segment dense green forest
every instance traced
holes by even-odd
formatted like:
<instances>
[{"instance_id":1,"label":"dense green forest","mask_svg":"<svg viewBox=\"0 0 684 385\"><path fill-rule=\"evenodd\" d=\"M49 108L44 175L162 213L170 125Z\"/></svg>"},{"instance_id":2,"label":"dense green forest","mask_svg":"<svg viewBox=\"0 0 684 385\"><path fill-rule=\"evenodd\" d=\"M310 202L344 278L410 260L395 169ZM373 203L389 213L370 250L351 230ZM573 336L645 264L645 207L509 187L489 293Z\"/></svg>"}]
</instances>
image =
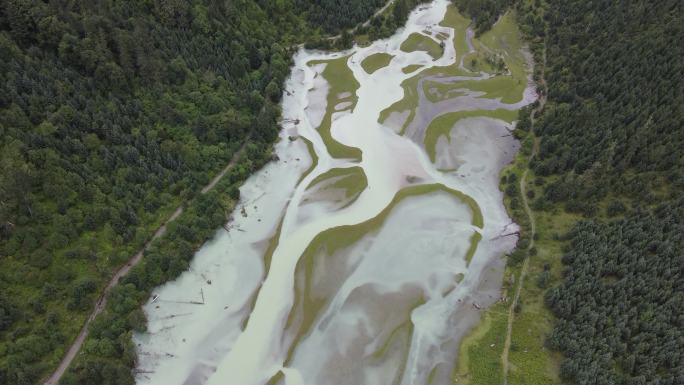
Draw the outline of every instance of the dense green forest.
<instances>
[{"instance_id":1,"label":"dense green forest","mask_svg":"<svg viewBox=\"0 0 684 385\"><path fill-rule=\"evenodd\" d=\"M530 195L536 212L557 213L559 209L587 218L576 224L570 233L558 239L566 251L561 260L565 267L557 286L547 291L545 301L558 320L546 344L564 355L559 374L562 380L575 384L684 384L684 321L681 316L684 305L684 240L682 219L684 215L684 114L682 42L684 38L684 20L681 1L662 1L656 6L645 1L551 1L517 1L515 8L520 24L528 36L537 64L535 79L539 80L542 51L546 48L545 76L548 86L548 101L534 129L539 141L539 151L531 166L535 176L534 184L542 188L543 196ZM456 0L477 21L479 31L486 30L493 19L485 8L500 13L506 8L477 7L480 3L506 7L505 2ZM518 131L530 130L529 111L522 110ZM545 288L549 276L546 270L542 284Z\"/></svg>"},{"instance_id":2,"label":"dense green forest","mask_svg":"<svg viewBox=\"0 0 684 385\"><path fill-rule=\"evenodd\" d=\"M428 0L394 0L387 8L384 12L374 15L374 12L366 12L366 16L367 22L357 24L355 29L351 31L344 29L340 30L334 28L331 30L339 32L339 38L333 39L332 40L324 36L315 36L307 41L306 47L313 49L346 49L351 48L354 43L363 45L378 39L390 37L397 29L405 24L411 11L418 5L430 1ZM341 2L331 9L337 9L342 14L347 14L355 12L356 8L352 6L355 1L350 2ZM321 6L316 3L310 6L310 12L307 14L309 19L322 21L324 19L319 16L317 8ZM335 26L338 21L331 20L326 24ZM329 13L329 17L333 20L336 16L334 14ZM301 0L303 3L307 0Z\"/></svg>"},{"instance_id":3,"label":"dense green forest","mask_svg":"<svg viewBox=\"0 0 684 385\"><path fill-rule=\"evenodd\" d=\"M350 26L366 21L376 10L385 5L386 0L295 0L297 7L306 11L307 18L312 24L321 26L324 31L331 33L337 33Z\"/></svg>"},{"instance_id":4,"label":"dense green forest","mask_svg":"<svg viewBox=\"0 0 684 385\"><path fill-rule=\"evenodd\" d=\"M561 378L577 384L684 384L684 318L684 252L683 219L684 165L684 61L681 56L684 38L684 16L681 2L674 0L652 4L646 1L602 2L552 0L546 10L548 104L538 126L541 137L539 155L533 166L536 175L548 177L544 195L534 204L541 211L561 204L567 211L581 214L592 219L577 224L568 237L567 251L562 260L566 267L561 284L547 293L547 302L558 319L549 341L550 346L564 353L565 359L561 367Z\"/></svg>"},{"instance_id":5,"label":"dense green forest","mask_svg":"<svg viewBox=\"0 0 684 385\"><path fill-rule=\"evenodd\" d=\"M639 212L609 223L580 222L569 235L568 251L561 260L567 266L561 285L548 291L545 299L559 320L549 340L549 345L564 352L566 358L561 368L560 376L579 384L651 384L674 385L684 383L684 202L680 199L660 206L650 212Z\"/></svg>"},{"instance_id":6,"label":"dense green forest","mask_svg":"<svg viewBox=\"0 0 684 385\"><path fill-rule=\"evenodd\" d=\"M536 185L544 194L531 195L535 212L555 214L562 210L585 217L567 235L559 235L557 241L563 245L563 273L555 286L546 292L546 303L556 317L556 324L547 341L548 347L564 353L559 375L562 380L572 384L671 385L684 383L684 223L684 110L684 61L681 56L684 46L684 15L681 1L669 0L653 3L641 0L623 1L546 0L538 1L454 0L459 8L474 19L478 33L484 32L512 2L522 29L527 33L536 62L535 80L540 80L540 67L546 57L545 79L548 85L547 103L534 128L540 150L531 165ZM523 138L530 127L529 109L522 110L516 136ZM550 277L546 269L537 283L545 288ZM526 252L521 248L513 254L519 262Z\"/></svg>"},{"instance_id":7,"label":"dense green forest","mask_svg":"<svg viewBox=\"0 0 684 385\"><path fill-rule=\"evenodd\" d=\"M328 31L351 26L375 12L380 1L357 1L353 15L339 16L345 2L258 1L160 0L133 2L112 0L70 1L6 0L0 6L0 383L33 384L58 363L111 274L139 249L174 208L193 197L244 145L247 154L219 186L219 193L197 197L167 235L165 242L147 253L144 261L113 294L105 314L97 320L78 367L63 381L67 383L131 383L130 329L145 326L138 306L150 288L183 272L193 252L224 220L230 197L237 197L237 185L270 158L270 146L277 135L281 86L288 73L292 48L320 30Z\"/></svg>"},{"instance_id":8,"label":"dense green forest","mask_svg":"<svg viewBox=\"0 0 684 385\"><path fill-rule=\"evenodd\" d=\"M539 158L533 168L538 175L564 175L548 187L544 199L548 202L563 201L568 209L589 214L597 211L596 203L607 196L615 199L615 209L626 204L635 207L653 204L681 191L684 186L684 132L682 128L684 121L684 61L681 56L684 28L681 1L660 1L657 7L642 1L632 1L622 5L611 2L560 1L551 3L547 15L549 27L547 46L549 98L553 103L543 116L539 132L542 136Z\"/></svg>"}]
</instances>

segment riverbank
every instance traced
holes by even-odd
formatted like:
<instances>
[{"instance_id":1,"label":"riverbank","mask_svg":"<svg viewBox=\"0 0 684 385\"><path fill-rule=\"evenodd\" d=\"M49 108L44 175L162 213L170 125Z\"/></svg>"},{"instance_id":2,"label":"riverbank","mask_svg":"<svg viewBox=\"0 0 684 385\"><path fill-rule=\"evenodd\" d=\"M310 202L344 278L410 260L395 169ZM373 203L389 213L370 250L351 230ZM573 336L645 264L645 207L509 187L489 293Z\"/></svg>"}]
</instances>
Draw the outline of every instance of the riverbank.
<instances>
[{"instance_id":1,"label":"riverbank","mask_svg":"<svg viewBox=\"0 0 684 385\"><path fill-rule=\"evenodd\" d=\"M546 348L546 339L556 321L544 303L545 289L557 282L562 268L558 256L562 246L559 236L568 232L578 218L573 215L535 211L530 208L530 199L543 194L530 168L539 146L538 139L535 134L535 124L544 109L548 92L545 77L545 48L535 47L536 77L541 96L531 109L520 112L529 116L525 131L517 130L516 135L523 138L523 146L512 164L503 171L501 181L501 189L506 192L506 207L516 221L521 224L522 241L518 244L517 249L509 258L504 281L504 300L487 311L484 322L476 327L461 347L461 353L467 359L459 363L457 378L459 384L467 385L510 384L522 385L535 384L558 384L559 380L560 355Z\"/></svg>"}]
</instances>

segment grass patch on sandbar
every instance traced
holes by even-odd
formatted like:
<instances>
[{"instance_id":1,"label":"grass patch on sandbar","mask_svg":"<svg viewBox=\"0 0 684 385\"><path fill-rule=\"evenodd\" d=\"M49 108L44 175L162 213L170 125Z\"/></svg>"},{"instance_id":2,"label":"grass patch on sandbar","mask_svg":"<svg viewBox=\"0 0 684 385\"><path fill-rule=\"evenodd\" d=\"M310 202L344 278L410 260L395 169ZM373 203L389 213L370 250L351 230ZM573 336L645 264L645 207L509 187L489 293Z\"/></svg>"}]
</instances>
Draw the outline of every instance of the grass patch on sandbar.
<instances>
[{"instance_id":1,"label":"grass patch on sandbar","mask_svg":"<svg viewBox=\"0 0 684 385\"><path fill-rule=\"evenodd\" d=\"M361 64L362 68L369 74L371 74L378 70L387 66L390 62L394 56L390 54L381 52L370 55L362 60Z\"/></svg>"},{"instance_id":2,"label":"grass patch on sandbar","mask_svg":"<svg viewBox=\"0 0 684 385\"><path fill-rule=\"evenodd\" d=\"M453 43L456 50L456 64L444 67L440 70L445 75L463 75L467 76L481 71L496 75L488 79L482 80L468 80L446 84L439 86L441 97L437 100L432 96L428 94L429 99L434 102L448 98L450 89L464 88L485 93L483 97L495 99L500 98L503 103L515 103L522 100L524 90L527 85L527 63L521 51L522 45L521 35L514 20L514 15L510 12L506 14L487 32L479 39L473 38L472 42L475 52L469 52L465 38L465 32L467 28L467 21L454 8L449 7L441 25L454 28L456 32ZM458 66L462 57L465 69ZM437 71L437 67L429 72Z\"/></svg>"},{"instance_id":3,"label":"grass patch on sandbar","mask_svg":"<svg viewBox=\"0 0 684 385\"><path fill-rule=\"evenodd\" d=\"M498 110L484 110L462 111L447 113L439 116L430 122L426 130L424 142L425 148L431 161L435 162L436 154L436 145L439 139L442 135L446 135L448 140L450 140L450 132L458 120L473 117L488 117L502 120L510 123L517 118L517 110L496 109Z\"/></svg>"},{"instance_id":4,"label":"grass patch on sandbar","mask_svg":"<svg viewBox=\"0 0 684 385\"><path fill-rule=\"evenodd\" d=\"M458 363L453 376L453 384L466 385L483 385L502 384L502 374L501 353L505 341L507 322L507 306L502 303L497 303L482 313L480 322L463 340L460 347Z\"/></svg>"},{"instance_id":5,"label":"grass patch on sandbar","mask_svg":"<svg viewBox=\"0 0 684 385\"><path fill-rule=\"evenodd\" d=\"M453 4L450 4L447 8L444 19L438 25L454 29L454 37L452 42L456 53L456 63L460 63L460 58L468 52L469 50L466 40L466 32L467 28L470 23L468 19L461 15Z\"/></svg>"},{"instance_id":6,"label":"grass patch on sandbar","mask_svg":"<svg viewBox=\"0 0 684 385\"><path fill-rule=\"evenodd\" d=\"M380 113L378 121L381 124L385 122L394 111L400 113L405 111L409 111L409 115L405 120L399 132L402 136L409 124L413 121L419 102L418 89L418 85L421 78L421 73L404 80L401 84L404 92L403 98L382 111Z\"/></svg>"},{"instance_id":7,"label":"grass patch on sandbar","mask_svg":"<svg viewBox=\"0 0 684 385\"><path fill-rule=\"evenodd\" d=\"M493 52L502 59L509 74L496 76L482 81L461 81L460 86L476 91L486 92L485 98L500 98L503 103L515 103L521 100L527 84L527 63L521 51L522 47L521 36L512 13L508 12L493 26L491 30L482 35L479 40L477 56L468 56L468 60L476 59L480 65L485 65L486 69L493 70L494 63L488 63L484 56L491 56ZM491 52L483 53L484 49ZM486 46L486 49L482 45Z\"/></svg>"},{"instance_id":8,"label":"grass patch on sandbar","mask_svg":"<svg viewBox=\"0 0 684 385\"><path fill-rule=\"evenodd\" d=\"M413 72L422 67L422 65L418 64L411 64L413 65L409 65L403 68L402 67L402 72L406 74L412 73Z\"/></svg>"},{"instance_id":9,"label":"grass patch on sandbar","mask_svg":"<svg viewBox=\"0 0 684 385\"><path fill-rule=\"evenodd\" d=\"M348 55L340 58L328 60L314 60L307 63L310 66L321 64L327 64L321 74L328 81L329 87L327 99L326 111L320 126L317 129L331 156L335 158L350 158L360 160L362 155L360 149L344 145L334 140L331 134L332 117L333 113L340 111L335 111L335 106L342 102L352 102L349 106L341 111L353 110L358 102L358 97L356 93L360 85L347 65ZM348 93L351 95L343 98L339 96Z\"/></svg>"},{"instance_id":10,"label":"grass patch on sandbar","mask_svg":"<svg viewBox=\"0 0 684 385\"><path fill-rule=\"evenodd\" d=\"M435 103L441 101L451 99L460 96L465 95L468 90L464 88L454 86L455 83L445 83L431 80L427 80L423 82L423 91L426 97L430 102Z\"/></svg>"},{"instance_id":11,"label":"grass patch on sandbar","mask_svg":"<svg viewBox=\"0 0 684 385\"><path fill-rule=\"evenodd\" d=\"M444 51L442 45L434 40L434 39L420 33L414 32L401 44L400 49L405 52L426 51L435 61L442 56Z\"/></svg>"},{"instance_id":12,"label":"grass patch on sandbar","mask_svg":"<svg viewBox=\"0 0 684 385\"><path fill-rule=\"evenodd\" d=\"M477 249L477 247L482 237L481 233L475 232L471 236L470 240L470 244L469 248L466 253L465 257L466 263L468 266L472 259Z\"/></svg>"},{"instance_id":13,"label":"grass patch on sandbar","mask_svg":"<svg viewBox=\"0 0 684 385\"><path fill-rule=\"evenodd\" d=\"M367 187L368 183L366 175L362 168L358 166L343 168L333 168L317 176L306 189L309 189L328 180L334 179L334 181L325 187L327 189L340 189L345 191L345 197L348 198L358 195Z\"/></svg>"},{"instance_id":14,"label":"grass patch on sandbar","mask_svg":"<svg viewBox=\"0 0 684 385\"><path fill-rule=\"evenodd\" d=\"M508 76L496 76L491 78L483 80L469 80L453 83L457 88L466 88L473 91L478 91L486 93L480 97L493 99L500 98L502 103L516 103L522 100L524 90L527 84L526 78L519 78Z\"/></svg>"},{"instance_id":15,"label":"grass patch on sandbar","mask_svg":"<svg viewBox=\"0 0 684 385\"><path fill-rule=\"evenodd\" d=\"M300 135L299 139L302 139L305 143L307 147L308 153L311 158L311 164L307 170L301 175L297 183L298 184L309 174L314 170L318 163L318 157L316 153L312 142L306 138Z\"/></svg>"}]
</instances>

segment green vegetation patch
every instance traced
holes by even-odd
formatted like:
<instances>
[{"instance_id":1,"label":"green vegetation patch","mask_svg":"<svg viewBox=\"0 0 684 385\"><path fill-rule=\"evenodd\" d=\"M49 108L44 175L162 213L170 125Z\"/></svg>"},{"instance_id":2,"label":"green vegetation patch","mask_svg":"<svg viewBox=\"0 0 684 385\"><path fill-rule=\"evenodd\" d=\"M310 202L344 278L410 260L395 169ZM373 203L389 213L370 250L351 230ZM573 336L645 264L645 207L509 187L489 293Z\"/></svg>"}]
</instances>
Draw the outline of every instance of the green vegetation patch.
<instances>
[{"instance_id":1,"label":"green vegetation patch","mask_svg":"<svg viewBox=\"0 0 684 385\"><path fill-rule=\"evenodd\" d=\"M482 72L498 75L484 80L468 80L440 85L430 85L441 89L438 96L425 93L431 101L445 100L451 97L450 90L464 88L485 93L482 97L491 98L500 98L503 103L515 103L522 100L524 90L527 85L527 63L521 51L522 46L521 35L513 19L513 14L509 13L505 15L495 24L493 28L478 39L474 37L472 42L475 52L467 52L467 46L464 35L467 23L464 27L462 17L458 12L450 8L442 24L457 29L462 33L457 32L454 43L457 54L456 64L460 63L459 56L465 54L463 61L465 70L453 64L459 71L452 69L448 71L464 72L471 75L477 72Z\"/></svg>"},{"instance_id":2,"label":"green vegetation patch","mask_svg":"<svg viewBox=\"0 0 684 385\"><path fill-rule=\"evenodd\" d=\"M426 51L435 61L443 55L443 43L438 43L432 38L420 33L414 32L401 44L400 49L405 52Z\"/></svg>"},{"instance_id":3,"label":"green vegetation patch","mask_svg":"<svg viewBox=\"0 0 684 385\"><path fill-rule=\"evenodd\" d=\"M388 66L390 62L394 56L390 54L381 52L367 56L361 63L361 65L365 71L369 74L371 74L380 69Z\"/></svg>"},{"instance_id":4,"label":"green vegetation patch","mask_svg":"<svg viewBox=\"0 0 684 385\"><path fill-rule=\"evenodd\" d=\"M321 64L325 64L325 68L322 73L329 86L327 101L326 111L320 126L317 129L331 156L338 158L350 158L360 160L362 155L359 149L341 144L334 139L331 134L332 114L340 111L335 111L335 106L341 102L351 102L351 106L341 111L353 110L358 102L358 97L356 93L360 85L347 64L349 55L337 59L325 60L316 60L306 63L310 66ZM339 95L350 92L351 96L340 98Z\"/></svg>"},{"instance_id":5,"label":"green vegetation patch","mask_svg":"<svg viewBox=\"0 0 684 385\"><path fill-rule=\"evenodd\" d=\"M520 179L527 172L525 188L527 198L542 195L544 187L531 182L534 178L532 171L526 171L528 158L532 151L533 135L529 134L523 141L522 147L512 164L506 168L502 175L501 189L505 191L505 204L515 222L521 225L523 237L518 241L518 249L508 256L506 276L515 278L508 296L512 296L516 288L516 284L520 284L521 261L528 257L527 269L512 322L511 343L508 354L508 385L545 385L560 384L559 371L560 355L549 350L546 343L552 328L553 318L549 310L544 304L544 293L547 287L555 286L561 274L562 267L558 255L562 254L561 244L558 240L559 234L565 234L577 220L577 216L555 210L551 213L541 212L534 212L535 226L534 248L528 251L531 224L521 203Z\"/></svg>"},{"instance_id":6,"label":"green vegetation patch","mask_svg":"<svg viewBox=\"0 0 684 385\"><path fill-rule=\"evenodd\" d=\"M475 50L466 54L463 61L463 64L465 68L473 72L484 72L490 74L494 74L501 73L505 68L505 63L502 58L498 56L494 53L488 50L476 39L473 39L473 45Z\"/></svg>"},{"instance_id":7,"label":"green vegetation patch","mask_svg":"<svg viewBox=\"0 0 684 385\"><path fill-rule=\"evenodd\" d=\"M515 13L511 11L503 15L491 30L482 35L479 40L489 48L495 51L498 51L503 54L507 65L513 74L514 78L518 74L525 74L526 61L521 51L523 46L522 39L519 29L515 21Z\"/></svg>"},{"instance_id":8,"label":"green vegetation patch","mask_svg":"<svg viewBox=\"0 0 684 385\"><path fill-rule=\"evenodd\" d=\"M482 234L478 232L474 232L471 237L470 240L470 244L469 248L466 253L465 258L467 265L469 264L473 257L482 238Z\"/></svg>"},{"instance_id":9,"label":"green vegetation patch","mask_svg":"<svg viewBox=\"0 0 684 385\"><path fill-rule=\"evenodd\" d=\"M428 68L407 79L402 82L402 87L404 91L404 98L382 111L378 121L382 123L394 112L411 111L400 130L402 134L415 117L415 110L418 106L419 102L417 88L421 79L428 76L476 76L476 74L460 68L458 56L468 51L465 35L469 21L462 16L453 6L449 6L443 20L439 25L455 29L455 34L453 42L457 55L456 62L448 66L437 66ZM444 53L441 44L428 37L418 33L413 33L401 44L401 49L406 52L418 51L416 47L422 44L431 46L433 50L439 49L439 57ZM454 96L453 89L468 88L461 83L440 84L436 82L429 82L432 86L437 85L440 94L447 96L443 98L436 98L425 92L428 99L433 102ZM408 65L401 70L405 73L411 73L419 69L421 65Z\"/></svg>"},{"instance_id":10,"label":"green vegetation patch","mask_svg":"<svg viewBox=\"0 0 684 385\"><path fill-rule=\"evenodd\" d=\"M307 170L302 174L297 184L298 184L309 174L314 170L318 163L318 157L315 151L314 146L312 142L306 138L300 135L299 139L303 140L306 144L309 155L311 159L311 164Z\"/></svg>"},{"instance_id":11,"label":"green vegetation patch","mask_svg":"<svg viewBox=\"0 0 684 385\"><path fill-rule=\"evenodd\" d=\"M558 383L558 367L550 358L555 355L544 346L553 324L553 317L544 304L544 290L537 285L544 270L540 263L539 268L531 269L528 264L528 274L525 279L519 301L521 310L515 317L512 328L511 343L508 359L509 363L509 385L526 385L530 384L539 385L553 385Z\"/></svg>"},{"instance_id":12,"label":"green vegetation patch","mask_svg":"<svg viewBox=\"0 0 684 385\"><path fill-rule=\"evenodd\" d=\"M323 188L327 189L340 189L345 191L345 197L349 198L357 196L367 187L368 182L364 170L359 166L353 166L355 167L343 168L333 168L315 178L307 188L310 189L315 186L326 181L334 180L333 182Z\"/></svg>"},{"instance_id":13,"label":"green vegetation patch","mask_svg":"<svg viewBox=\"0 0 684 385\"><path fill-rule=\"evenodd\" d=\"M558 212L554 214L548 213L535 213L537 238L535 242L536 255L529 255L527 271L519 300L519 311L515 315L512 326L511 343L508 359L509 363L508 381L510 385L545 384L551 385L560 383L558 375L560 355L549 350L545 343L553 325L553 316L544 303L544 293L548 287L555 286L557 281L561 276L562 266L558 257L561 253L561 242L552 239L559 234L565 234L577 219L574 215ZM529 175L527 191L534 190Z\"/></svg>"},{"instance_id":14,"label":"green vegetation patch","mask_svg":"<svg viewBox=\"0 0 684 385\"><path fill-rule=\"evenodd\" d=\"M430 159L434 162L436 157L436 145L438 140L442 135L446 135L447 139L450 140L450 131L459 120L474 117L488 117L502 120L509 123L517 118L517 110L512 110L498 109L496 110L485 110L463 111L454 112L441 115L434 119L428 126L425 134L424 145Z\"/></svg>"},{"instance_id":15,"label":"green vegetation patch","mask_svg":"<svg viewBox=\"0 0 684 385\"><path fill-rule=\"evenodd\" d=\"M404 95L402 99L396 102L381 112L378 121L381 125L394 112L400 113L406 111L410 111L409 115L403 124L400 130L400 134L403 134L405 130L415 117L415 112L419 104L418 85L421 79L427 76L476 76L457 67L452 65L442 67L438 66L428 68L403 81L401 85L404 91ZM410 65L401 70L406 73L410 73L420 67L419 65ZM461 85L455 88L463 88Z\"/></svg>"},{"instance_id":16,"label":"green vegetation patch","mask_svg":"<svg viewBox=\"0 0 684 385\"><path fill-rule=\"evenodd\" d=\"M444 27L453 28L454 30L454 37L452 43L456 53L456 64L460 63L460 58L468 52L469 50L466 39L466 31L470 21L459 13L456 7L452 5L448 5L444 18L439 25Z\"/></svg>"},{"instance_id":17,"label":"green vegetation patch","mask_svg":"<svg viewBox=\"0 0 684 385\"><path fill-rule=\"evenodd\" d=\"M477 76L477 74L469 71L460 67L460 58L468 52L468 46L466 40L466 30L470 22L460 14L456 8L449 6L445 15L444 19L440 22L440 26L446 27L454 29L454 37L452 41L456 55L454 63L447 66L438 66L427 69L420 74L426 76Z\"/></svg>"},{"instance_id":18,"label":"green vegetation patch","mask_svg":"<svg viewBox=\"0 0 684 385\"><path fill-rule=\"evenodd\" d=\"M486 385L499 384L503 382L502 373L501 352L505 342L507 322L507 309L505 304L499 303L491 307L483 313L479 324L463 340L460 347L458 362L453 376L455 384L464 385Z\"/></svg>"},{"instance_id":19,"label":"green vegetation patch","mask_svg":"<svg viewBox=\"0 0 684 385\"><path fill-rule=\"evenodd\" d=\"M527 85L527 63L521 51L522 43L520 32L514 20L514 14L510 11L500 18L493 28L480 37L480 42L486 46L491 52L484 55L484 60L475 58L482 65L486 65L489 69L497 72L508 71L510 75L498 76L479 82L471 81L462 82L462 86L473 90L486 92L485 97L492 98L501 97L501 101L505 103L515 103L522 100L524 90ZM478 52L482 53L485 49L479 48ZM471 64L473 58L469 57Z\"/></svg>"},{"instance_id":20,"label":"green vegetation patch","mask_svg":"<svg viewBox=\"0 0 684 385\"><path fill-rule=\"evenodd\" d=\"M527 84L527 79L523 76L518 78L509 76L496 76L491 78L483 80L470 80L454 83L455 86L485 93L482 97L494 99L500 98L501 102L510 104L518 102L522 100L524 90Z\"/></svg>"},{"instance_id":21,"label":"green vegetation patch","mask_svg":"<svg viewBox=\"0 0 684 385\"><path fill-rule=\"evenodd\" d=\"M449 36L450 35L444 32L438 32L436 35L437 39L441 41L447 40Z\"/></svg>"},{"instance_id":22,"label":"green vegetation patch","mask_svg":"<svg viewBox=\"0 0 684 385\"><path fill-rule=\"evenodd\" d=\"M411 73L422 67L422 65L418 64L412 64L414 65L409 65L403 68L402 67L402 72L406 74Z\"/></svg>"},{"instance_id":23,"label":"green vegetation patch","mask_svg":"<svg viewBox=\"0 0 684 385\"><path fill-rule=\"evenodd\" d=\"M420 73L403 81L401 85L404 91L404 95L402 99L396 102L387 108L380 112L378 122L382 124L386 121L393 112L399 112L399 113L409 110L409 115L404 122L400 130L400 134L403 134L405 130L414 118L419 103L418 92L417 94L418 83L420 79Z\"/></svg>"},{"instance_id":24,"label":"green vegetation patch","mask_svg":"<svg viewBox=\"0 0 684 385\"><path fill-rule=\"evenodd\" d=\"M427 76L442 76L446 77L451 76L464 76L475 77L478 75L463 69L458 66L458 63L446 66L436 66L427 68L419 74L424 77Z\"/></svg>"},{"instance_id":25,"label":"green vegetation patch","mask_svg":"<svg viewBox=\"0 0 684 385\"><path fill-rule=\"evenodd\" d=\"M423 89L427 99L434 103L462 95L465 89L484 93L484 98L500 98L503 103L515 103L521 101L527 83L526 62L520 50L522 46L520 35L511 14L507 14L497 23L493 29L481 37L483 43L474 38L472 42L477 52L469 53L464 60L466 68L471 64L471 69L482 70L500 75L482 80L465 80L449 83L445 83L429 80L424 82ZM400 130L402 134L414 118L419 102L417 87L421 79L428 76L477 76L474 72L459 67L459 56L467 53L468 49L465 37L467 27L469 23L455 8L450 6L440 25L456 29L453 42L457 55L456 63L448 66L427 68L401 83L405 97L381 112L378 122L382 123L394 112L410 111L409 116L404 122ZM515 111L497 113L493 116L488 113L482 114L510 122L514 119ZM434 145L427 145L431 142L436 143L438 136L428 138L429 132L426 136L426 148L434 159ZM409 45L417 44L415 39L424 38L436 43L435 41L423 35L414 33L402 45L402 50L406 51L405 47L414 35L418 35ZM403 69L405 74L416 70L418 66L408 66Z\"/></svg>"}]
</instances>

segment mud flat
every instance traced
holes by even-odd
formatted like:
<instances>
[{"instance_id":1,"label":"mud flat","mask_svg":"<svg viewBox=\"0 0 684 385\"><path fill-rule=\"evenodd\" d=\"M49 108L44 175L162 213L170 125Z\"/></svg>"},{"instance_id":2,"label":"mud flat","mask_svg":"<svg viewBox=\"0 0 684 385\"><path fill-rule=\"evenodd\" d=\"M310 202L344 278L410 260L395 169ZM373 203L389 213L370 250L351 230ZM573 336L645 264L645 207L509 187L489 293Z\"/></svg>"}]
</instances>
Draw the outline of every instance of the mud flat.
<instances>
[{"instance_id":1,"label":"mud flat","mask_svg":"<svg viewBox=\"0 0 684 385\"><path fill-rule=\"evenodd\" d=\"M490 112L478 117L477 111L513 111L535 99L529 86L512 103L511 90L503 90L508 100L487 96L498 90L468 84L489 81L519 86L520 79L501 78L511 74L463 73L455 46L474 48L463 26L450 26L446 18L449 1L437 0L412 12L406 26L390 38L344 52L298 51L283 101L284 126L275 149L279 159L251 177L241 189L241 201L228 224L197 253L187 273L157 289L144 308L149 319L148 332L133 336L140 358L136 380L142 384L234 384L247 385L440 384L452 382L460 340L478 321L481 310L498 300L506 254L515 246L517 227L506 214L498 186L499 172L517 150L518 144L508 133L513 124ZM441 116L442 125L426 147L426 130ZM361 65L368 58L389 57L370 72ZM436 37L444 42L437 51L432 44L411 44ZM391 108L401 102L413 106L413 114ZM440 89L438 98L427 98L424 88ZM468 110L467 116L443 117ZM396 130L410 118L405 130ZM453 44L456 38L469 44Z\"/></svg>"}]
</instances>

